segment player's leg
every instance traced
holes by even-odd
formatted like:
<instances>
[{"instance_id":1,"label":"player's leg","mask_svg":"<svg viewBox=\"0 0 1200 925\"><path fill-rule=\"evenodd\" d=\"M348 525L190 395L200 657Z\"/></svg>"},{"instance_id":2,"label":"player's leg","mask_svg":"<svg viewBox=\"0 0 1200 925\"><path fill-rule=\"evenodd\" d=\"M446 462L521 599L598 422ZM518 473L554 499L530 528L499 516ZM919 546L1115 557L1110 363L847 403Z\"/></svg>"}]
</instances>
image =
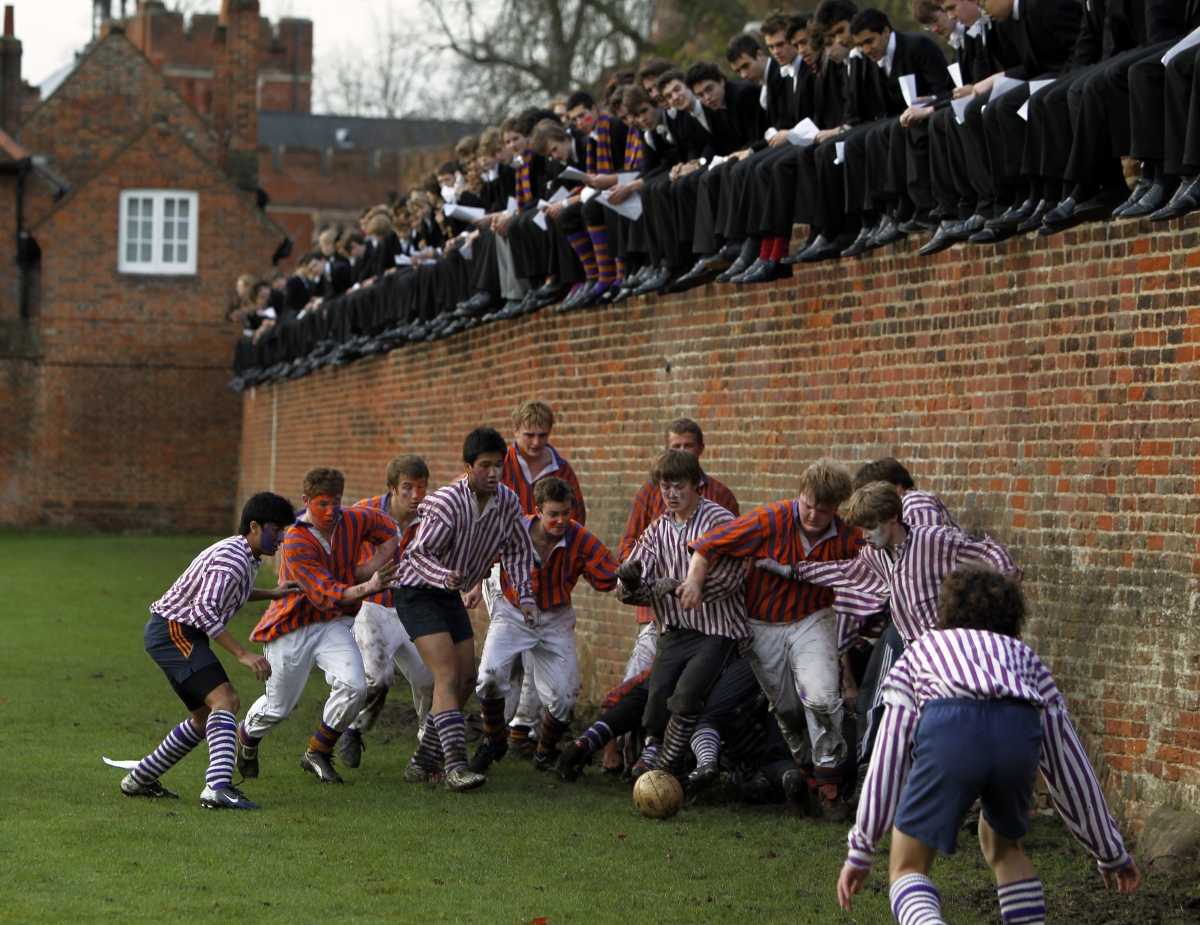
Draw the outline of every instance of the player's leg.
<instances>
[{"instance_id":1,"label":"player's leg","mask_svg":"<svg viewBox=\"0 0 1200 925\"><path fill-rule=\"evenodd\" d=\"M271 667L271 676L266 680L264 693L251 705L238 729L235 763L239 775L246 779L258 778L259 762L258 750L261 740L293 711L302 694L315 660L314 648L318 638L312 631L320 624L302 627L264 644L263 653Z\"/></svg>"},{"instance_id":2,"label":"player's leg","mask_svg":"<svg viewBox=\"0 0 1200 925\"><path fill-rule=\"evenodd\" d=\"M393 656L395 666L410 684L414 708L417 716L419 729L424 730L424 725L431 708L434 685L434 678L422 660L415 646L405 632L404 641L396 650Z\"/></svg>"},{"instance_id":3,"label":"player's leg","mask_svg":"<svg viewBox=\"0 0 1200 925\"><path fill-rule=\"evenodd\" d=\"M808 742L804 709L796 689L787 655L786 638L790 624L751 620L754 635L751 647L746 656L768 700L769 707L794 755L800 760L809 761Z\"/></svg>"},{"instance_id":4,"label":"player's leg","mask_svg":"<svg viewBox=\"0 0 1200 925\"><path fill-rule=\"evenodd\" d=\"M981 814L978 826L980 846L985 858L996 876L998 900L1005 925L1044 925L1046 914L1043 886L1032 863L1024 853L1019 841L1006 838L998 834Z\"/></svg>"},{"instance_id":5,"label":"player's leg","mask_svg":"<svg viewBox=\"0 0 1200 925\"><path fill-rule=\"evenodd\" d=\"M668 702L680 677L691 659L699 649L702 634L686 629L677 629L662 635L658 642L658 651L647 678L648 696L642 722L646 735L646 743L641 755L630 770L634 779L646 771L658 766L658 755L671 714Z\"/></svg>"},{"instance_id":6,"label":"player's leg","mask_svg":"<svg viewBox=\"0 0 1200 925\"><path fill-rule=\"evenodd\" d=\"M314 774L319 780L329 783L341 783L342 779L332 766L333 753L342 734L359 712L367 696L368 689L361 653L352 633L353 617L340 617L334 620L314 626L319 629L319 640L314 649L315 663L323 671L330 690L320 722L300 763L302 768Z\"/></svg>"},{"instance_id":7,"label":"player's leg","mask_svg":"<svg viewBox=\"0 0 1200 925\"><path fill-rule=\"evenodd\" d=\"M938 850L934 847L926 844L893 827L891 839L890 860L890 883L889 896L894 915L900 925L946 925L941 915L940 894L929 877Z\"/></svg>"},{"instance_id":8,"label":"player's leg","mask_svg":"<svg viewBox=\"0 0 1200 925\"><path fill-rule=\"evenodd\" d=\"M574 632L577 616L569 606L563 613L550 617L542 615L544 623L536 629L540 643L530 651L538 697L545 706L539 725L539 735L534 767L539 770L549 770L556 762L558 755L557 745L569 727L581 685L577 661Z\"/></svg>"},{"instance_id":9,"label":"player's leg","mask_svg":"<svg viewBox=\"0 0 1200 925\"><path fill-rule=\"evenodd\" d=\"M750 665L745 659L733 659L721 673L706 698L705 705L689 741L689 745L696 760L696 767L685 782L689 792L694 793L709 787L719 779L721 747L726 737L735 738L741 729L754 724L750 721L756 705L761 701L761 689Z\"/></svg>"},{"instance_id":10,"label":"player's leg","mask_svg":"<svg viewBox=\"0 0 1200 925\"><path fill-rule=\"evenodd\" d=\"M842 780L841 768L847 754L847 746L841 732L844 713L838 669L836 614L830 609L810 615L803 620L791 624L786 647L795 688L801 695L818 788L818 803L825 819L836 822L844 821L850 815L840 792Z\"/></svg>"},{"instance_id":11,"label":"player's leg","mask_svg":"<svg viewBox=\"0 0 1200 925\"><path fill-rule=\"evenodd\" d=\"M240 708L240 698L231 684L226 680L208 694L205 701L205 732L209 753L209 765L206 775L206 784L200 798L201 806L211 809L230 809L255 810L261 807L247 798L232 782L235 760L237 733L236 715ZM193 713L193 718L198 720L202 711L198 710Z\"/></svg>"},{"instance_id":12,"label":"player's leg","mask_svg":"<svg viewBox=\"0 0 1200 925\"><path fill-rule=\"evenodd\" d=\"M544 710L542 701L538 693L536 678L536 668L527 651L522 656L523 676L519 688L511 693L506 704L506 716L508 720L510 749L518 758L532 759L536 749L535 729Z\"/></svg>"},{"instance_id":13,"label":"player's leg","mask_svg":"<svg viewBox=\"0 0 1200 925\"><path fill-rule=\"evenodd\" d=\"M736 645L735 640L724 636L697 633L694 651L683 670L666 705L671 714L663 738L663 746L654 766L677 773L690 749L691 738L711 690L726 667ZM677 630L673 632L697 632Z\"/></svg>"},{"instance_id":14,"label":"player's leg","mask_svg":"<svg viewBox=\"0 0 1200 925\"><path fill-rule=\"evenodd\" d=\"M364 602L354 620L352 632L361 654L368 691L362 709L346 730L339 743L339 752L346 767L355 768L360 765L363 746L361 735L372 728L385 703L388 691L394 683L394 654L407 637L394 609L372 602Z\"/></svg>"},{"instance_id":15,"label":"player's leg","mask_svg":"<svg viewBox=\"0 0 1200 925\"><path fill-rule=\"evenodd\" d=\"M608 708L582 735L565 746L556 766L558 778L570 782L575 781L594 754L602 750L618 736L635 731L640 727L649 692L648 684L643 680L622 693ZM611 692L605 703L609 703L615 692Z\"/></svg>"},{"instance_id":16,"label":"player's leg","mask_svg":"<svg viewBox=\"0 0 1200 925\"><path fill-rule=\"evenodd\" d=\"M468 763L469 769L481 774L495 761L500 759L508 752L508 734L505 719L505 702L511 691L511 671L515 660L537 643L536 634L524 624L523 616L518 623L508 612L511 606L506 599L498 598L493 603L492 617L481 656L475 693L479 702L484 726L484 737Z\"/></svg>"}]
</instances>

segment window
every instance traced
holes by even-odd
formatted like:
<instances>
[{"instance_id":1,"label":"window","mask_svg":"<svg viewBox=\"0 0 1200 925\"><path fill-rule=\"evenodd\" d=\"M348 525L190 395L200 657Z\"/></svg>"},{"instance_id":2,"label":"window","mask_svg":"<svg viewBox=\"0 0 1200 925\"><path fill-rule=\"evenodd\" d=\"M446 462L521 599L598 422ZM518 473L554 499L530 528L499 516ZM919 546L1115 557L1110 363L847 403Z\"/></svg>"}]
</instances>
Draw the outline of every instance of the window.
<instances>
[{"instance_id":1,"label":"window","mask_svg":"<svg viewBox=\"0 0 1200 925\"><path fill-rule=\"evenodd\" d=\"M121 193L121 215L119 237L118 270L125 273L173 275L196 274L196 260L198 197L196 192L169 190L128 190Z\"/></svg>"}]
</instances>

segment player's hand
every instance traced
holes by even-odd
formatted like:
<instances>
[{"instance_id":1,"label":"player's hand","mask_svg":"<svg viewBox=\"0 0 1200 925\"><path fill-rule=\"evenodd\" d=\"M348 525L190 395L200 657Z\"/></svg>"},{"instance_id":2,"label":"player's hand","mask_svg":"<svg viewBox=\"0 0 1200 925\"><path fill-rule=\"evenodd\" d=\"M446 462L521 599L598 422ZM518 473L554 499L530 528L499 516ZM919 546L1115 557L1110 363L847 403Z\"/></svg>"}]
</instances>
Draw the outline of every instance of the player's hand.
<instances>
[{"instance_id":1,"label":"player's hand","mask_svg":"<svg viewBox=\"0 0 1200 925\"><path fill-rule=\"evenodd\" d=\"M768 146L773 147L777 147L789 143L788 135L787 132L779 131L769 139Z\"/></svg>"},{"instance_id":2,"label":"player's hand","mask_svg":"<svg viewBox=\"0 0 1200 925\"><path fill-rule=\"evenodd\" d=\"M691 610L699 610L702 603L702 584L689 578L680 584L675 593L679 599L681 608L686 611Z\"/></svg>"},{"instance_id":3,"label":"player's hand","mask_svg":"<svg viewBox=\"0 0 1200 925\"><path fill-rule=\"evenodd\" d=\"M859 690L852 677L847 676L843 678L843 693L844 709L851 714L855 713Z\"/></svg>"},{"instance_id":4,"label":"player's hand","mask_svg":"<svg viewBox=\"0 0 1200 925\"><path fill-rule=\"evenodd\" d=\"M616 571L616 575L621 584L631 592L635 592L640 588L642 581L642 564L639 560L629 559L620 565Z\"/></svg>"},{"instance_id":5,"label":"player's hand","mask_svg":"<svg viewBox=\"0 0 1200 925\"><path fill-rule=\"evenodd\" d=\"M479 605L483 598L481 585L477 585L466 593L462 595L463 604L469 610L475 609Z\"/></svg>"},{"instance_id":6,"label":"player's hand","mask_svg":"<svg viewBox=\"0 0 1200 925\"><path fill-rule=\"evenodd\" d=\"M974 95L975 89L975 85L971 84L965 84L964 86L954 88L952 95L952 99L959 99Z\"/></svg>"},{"instance_id":7,"label":"player's hand","mask_svg":"<svg viewBox=\"0 0 1200 925\"><path fill-rule=\"evenodd\" d=\"M524 622L529 627L534 629L537 625L537 613L536 608L531 605L523 605L520 609L524 617Z\"/></svg>"},{"instance_id":8,"label":"player's hand","mask_svg":"<svg viewBox=\"0 0 1200 925\"><path fill-rule=\"evenodd\" d=\"M656 599L660 599L670 594L674 594L680 583L677 579L667 577L656 580L653 585L652 591L653 595Z\"/></svg>"},{"instance_id":9,"label":"player's hand","mask_svg":"<svg viewBox=\"0 0 1200 925\"><path fill-rule=\"evenodd\" d=\"M789 579L793 579L795 575L794 567L790 565L785 565L780 563L775 560L767 558L760 558L755 562L755 567L761 571L765 571L782 578Z\"/></svg>"},{"instance_id":10,"label":"player's hand","mask_svg":"<svg viewBox=\"0 0 1200 925\"><path fill-rule=\"evenodd\" d=\"M839 877L837 887L838 901L842 908L848 911L852 911L852 897L861 890L869 874L869 870L857 868L847 862L843 867Z\"/></svg>"},{"instance_id":11,"label":"player's hand","mask_svg":"<svg viewBox=\"0 0 1200 925\"><path fill-rule=\"evenodd\" d=\"M397 569L397 564L394 562L388 562L374 573L371 578L367 583L370 593L377 593L389 587Z\"/></svg>"},{"instance_id":12,"label":"player's hand","mask_svg":"<svg viewBox=\"0 0 1200 925\"><path fill-rule=\"evenodd\" d=\"M839 127L819 131L814 138L814 145L818 145L829 139L841 134L842 129Z\"/></svg>"},{"instance_id":13,"label":"player's hand","mask_svg":"<svg viewBox=\"0 0 1200 925\"><path fill-rule=\"evenodd\" d=\"M301 593L301 587L297 581L290 580L281 583L270 592L272 600L279 600L292 594Z\"/></svg>"},{"instance_id":14,"label":"player's hand","mask_svg":"<svg viewBox=\"0 0 1200 925\"><path fill-rule=\"evenodd\" d=\"M271 665L264 656L246 651L238 659L243 665L252 670L257 680L262 681L268 680L272 672Z\"/></svg>"},{"instance_id":15,"label":"player's hand","mask_svg":"<svg viewBox=\"0 0 1200 925\"><path fill-rule=\"evenodd\" d=\"M615 206L625 201L631 196L634 191L629 184L619 184L616 186L612 187L609 197L609 202Z\"/></svg>"},{"instance_id":16,"label":"player's hand","mask_svg":"<svg viewBox=\"0 0 1200 925\"><path fill-rule=\"evenodd\" d=\"M445 583L445 587L449 590L458 590L462 587L463 577L459 571L452 571L446 576Z\"/></svg>"},{"instance_id":17,"label":"player's hand","mask_svg":"<svg viewBox=\"0 0 1200 925\"><path fill-rule=\"evenodd\" d=\"M1116 879L1119 893L1129 895L1135 894L1140 882L1140 872L1131 855L1129 865L1115 872ZM1103 872L1102 877L1106 889L1111 889L1113 874Z\"/></svg>"}]
</instances>

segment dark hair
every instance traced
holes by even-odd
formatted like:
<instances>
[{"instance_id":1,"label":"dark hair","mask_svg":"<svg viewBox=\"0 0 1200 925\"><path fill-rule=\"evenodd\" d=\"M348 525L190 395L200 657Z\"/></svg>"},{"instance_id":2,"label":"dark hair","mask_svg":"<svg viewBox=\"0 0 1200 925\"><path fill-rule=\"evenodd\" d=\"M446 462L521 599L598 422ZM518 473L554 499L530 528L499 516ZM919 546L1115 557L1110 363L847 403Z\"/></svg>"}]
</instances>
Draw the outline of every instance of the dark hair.
<instances>
[{"instance_id":1,"label":"dark hair","mask_svg":"<svg viewBox=\"0 0 1200 925\"><path fill-rule=\"evenodd\" d=\"M885 13L873 8L868 8L857 13L851 21L850 26L851 34L855 35L867 31L881 33L887 29L891 29L890 21Z\"/></svg>"},{"instance_id":2,"label":"dark hair","mask_svg":"<svg viewBox=\"0 0 1200 925\"><path fill-rule=\"evenodd\" d=\"M662 93L666 85L676 80L682 81L687 86L686 74L678 68L672 68L659 76L655 84L657 90Z\"/></svg>"},{"instance_id":3,"label":"dark hair","mask_svg":"<svg viewBox=\"0 0 1200 925\"><path fill-rule=\"evenodd\" d=\"M744 54L752 59L764 53L761 45L755 37L746 33L739 33L731 38L727 45L725 52L725 57L728 63L733 64ZM691 76L691 67L687 73ZM689 83L699 82L689 80Z\"/></svg>"},{"instance_id":4,"label":"dark hair","mask_svg":"<svg viewBox=\"0 0 1200 925\"><path fill-rule=\"evenodd\" d=\"M639 84L643 83L646 78L653 78L657 81L660 76L677 67L674 63L664 58L654 58L642 64L637 73L636 79Z\"/></svg>"},{"instance_id":5,"label":"dark hair","mask_svg":"<svg viewBox=\"0 0 1200 925\"><path fill-rule=\"evenodd\" d=\"M499 432L490 427L479 427L470 432L463 443L463 461L467 464L473 466L479 456L488 453L498 453L505 455L508 449L506 442Z\"/></svg>"},{"instance_id":6,"label":"dark hair","mask_svg":"<svg viewBox=\"0 0 1200 925\"><path fill-rule=\"evenodd\" d=\"M314 467L306 472L303 478L302 486L304 495L311 499L323 494L338 495L342 494L344 490L344 475L340 470L327 467Z\"/></svg>"},{"instance_id":7,"label":"dark hair","mask_svg":"<svg viewBox=\"0 0 1200 925\"><path fill-rule=\"evenodd\" d=\"M456 174L459 166L457 161L446 161L439 165L435 172L435 175Z\"/></svg>"},{"instance_id":8,"label":"dark hair","mask_svg":"<svg viewBox=\"0 0 1200 925\"><path fill-rule=\"evenodd\" d=\"M693 88L698 84L707 80L711 80L723 83L726 79L715 63L707 62L697 62L687 68L685 82L689 88Z\"/></svg>"},{"instance_id":9,"label":"dark hair","mask_svg":"<svg viewBox=\"0 0 1200 925\"><path fill-rule=\"evenodd\" d=\"M312 260L323 260L325 259L324 255L316 251L309 251L302 255L297 262L296 266L298 269L306 267Z\"/></svg>"},{"instance_id":10,"label":"dark hair","mask_svg":"<svg viewBox=\"0 0 1200 925\"><path fill-rule=\"evenodd\" d=\"M386 482L389 489L395 488L403 476L412 479L429 479L429 473L428 466L421 457L413 454L406 454L394 458L388 465L386 469Z\"/></svg>"},{"instance_id":11,"label":"dark hair","mask_svg":"<svg viewBox=\"0 0 1200 925\"><path fill-rule=\"evenodd\" d=\"M680 450L665 450L657 456L650 470L650 480L657 485L663 481L686 481L698 485L702 479L702 473L698 458L694 454Z\"/></svg>"},{"instance_id":12,"label":"dark hair","mask_svg":"<svg viewBox=\"0 0 1200 925\"><path fill-rule=\"evenodd\" d=\"M644 105L649 105L656 108L658 104L652 99L646 91L639 86L633 86L625 89L622 97L621 104L629 115L636 115L636 110Z\"/></svg>"},{"instance_id":13,"label":"dark hair","mask_svg":"<svg viewBox=\"0 0 1200 925\"><path fill-rule=\"evenodd\" d=\"M1013 579L996 571L981 566L956 569L944 581L938 594L938 630L961 629L983 630L1019 639L1026 616L1026 607L1020 585Z\"/></svg>"},{"instance_id":14,"label":"dark hair","mask_svg":"<svg viewBox=\"0 0 1200 925\"><path fill-rule=\"evenodd\" d=\"M843 21L852 22L858 11L857 5L851 0L821 0L813 14L813 18L822 32L828 32L833 25Z\"/></svg>"},{"instance_id":15,"label":"dark hair","mask_svg":"<svg viewBox=\"0 0 1200 925\"><path fill-rule=\"evenodd\" d=\"M250 534L250 525L252 521L262 526L269 524L286 527L291 526L295 520L295 512L292 503L287 499L275 493L264 491L252 495L246 502L242 510L238 533L243 536Z\"/></svg>"},{"instance_id":16,"label":"dark hair","mask_svg":"<svg viewBox=\"0 0 1200 925\"><path fill-rule=\"evenodd\" d=\"M691 419L685 417L681 417L671 421L668 425L667 430L668 436L671 434L681 435L690 433L695 436L700 446L704 446L704 439L702 431L698 423Z\"/></svg>"},{"instance_id":17,"label":"dark hair","mask_svg":"<svg viewBox=\"0 0 1200 925\"><path fill-rule=\"evenodd\" d=\"M863 465L857 472L854 479L854 486L856 490L870 483L879 481L897 485L907 491L915 488L915 484L908 470L897 459L886 457Z\"/></svg>"},{"instance_id":18,"label":"dark hair","mask_svg":"<svg viewBox=\"0 0 1200 925\"><path fill-rule=\"evenodd\" d=\"M569 96L566 104L568 113L572 110L580 106L587 108L595 107L596 102L593 96L586 91L579 90L573 93Z\"/></svg>"},{"instance_id":19,"label":"dark hair","mask_svg":"<svg viewBox=\"0 0 1200 925\"><path fill-rule=\"evenodd\" d=\"M528 138L537 124L545 119L559 121L558 116L552 110L538 107L531 107L521 113L518 117L519 125L517 130Z\"/></svg>"},{"instance_id":20,"label":"dark hair","mask_svg":"<svg viewBox=\"0 0 1200 925\"><path fill-rule=\"evenodd\" d=\"M544 119L537 123L529 137L531 149L537 154L544 156L549 156L549 146L553 143L560 143L571 138L570 134L564 125L557 119L552 120Z\"/></svg>"},{"instance_id":21,"label":"dark hair","mask_svg":"<svg viewBox=\"0 0 1200 925\"><path fill-rule=\"evenodd\" d=\"M759 30L764 36L781 32L788 30L791 17L780 9L776 9L766 16L762 22Z\"/></svg>"},{"instance_id":22,"label":"dark hair","mask_svg":"<svg viewBox=\"0 0 1200 925\"><path fill-rule=\"evenodd\" d=\"M799 13L790 17L787 26L787 31L786 36L789 42L796 33L802 30L808 31L810 26L811 15L807 13Z\"/></svg>"},{"instance_id":23,"label":"dark hair","mask_svg":"<svg viewBox=\"0 0 1200 925\"><path fill-rule=\"evenodd\" d=\"M546 503L550 502L561 503L574 503L575 497L574 492L570 484L561 478L551 476L538 480L534 486L534 498L536 506L540 508Z\"/></svg>"}]
</instances>

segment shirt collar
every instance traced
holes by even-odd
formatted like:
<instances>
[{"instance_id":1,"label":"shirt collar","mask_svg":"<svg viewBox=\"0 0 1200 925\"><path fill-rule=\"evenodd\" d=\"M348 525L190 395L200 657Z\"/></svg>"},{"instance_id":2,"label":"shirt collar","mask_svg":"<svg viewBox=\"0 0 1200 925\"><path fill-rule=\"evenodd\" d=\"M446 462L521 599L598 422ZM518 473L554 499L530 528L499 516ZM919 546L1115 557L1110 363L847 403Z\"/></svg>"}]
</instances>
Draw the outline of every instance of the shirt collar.
<instances>
[{"instance_id":1,"label":"shirt collar","mask_svg":"<svg viewBox=\"0 0 1200 925\"><path fill-rule=\"evenodd\" d=\"M547 557L547 561L552 556L555 550L566 547L571 536L575 522L572 520L569 524L562 538L552 547ZM531 528L536 516L532 515L525 515L524 520L525 529L531 536ZM546 561L541 559L537 552L536 547L533 547L534 558L537 559L539 565L544 565Z\"/></svg>"},{"instance_id":2,"label":"shirt collar","mask_svg":"<svg viewBox=\"0 0 1200 925\"><path fill-rule=\"evenodd\" d=\"M966 30L965 26L961 23L957 23L954 32L948 37L948 42L952 48L959 49L962 47Z\"/></svg>"},{"instance_id":3,"label":"shirt collar","mask_svg":"<svg viewBox=\"0 0 1200 925\"><path fill-rule=\"evenodd\" d=\"M558 471L561 467L561 460L557 453L552 447L548 447L551 453L551 463L534 477L531 472L526 461L514 444L514 454L516 457L526 481L531 484L544 477L554 472Z\"/></svg>"},{"instance_id":4,"label":"shirt collar","mask_svg":"<svg viewBox=\"0 0 1200 925\"><path fill-rule=\"evenodd\" d=\"M814 548L827 540L838 536L838 526L839 522L836 516L831 522L828 529L815 543L811 543L803 530L799 528L800 517L799 510L799 502L798 499L792 501L793 515L797 524L797 528L806 558Z\"/></svg>"},{"instance_id":5,"label":"shirt collar","mask_svg":"<svg viewBox=\"0 0 1200 925\"><path fill-rule=\"evenodd\" d=\"M885 73L890 77L893 65L897 41L896 32L893 30L890 35L887 49L884 58L878 62L878 66L885 70Z\"/></svg>"},{"instance_id":6,"label":"shirt collar","mask_svg":"<svg viewBox=\"0 0 1200 925\"><path fill-rule=\"evenodd\" d=\"M1020 20L1021 4L1021 0L1014 0L1012 16L1014 20Z\"/></svg>"}]
</instances>

